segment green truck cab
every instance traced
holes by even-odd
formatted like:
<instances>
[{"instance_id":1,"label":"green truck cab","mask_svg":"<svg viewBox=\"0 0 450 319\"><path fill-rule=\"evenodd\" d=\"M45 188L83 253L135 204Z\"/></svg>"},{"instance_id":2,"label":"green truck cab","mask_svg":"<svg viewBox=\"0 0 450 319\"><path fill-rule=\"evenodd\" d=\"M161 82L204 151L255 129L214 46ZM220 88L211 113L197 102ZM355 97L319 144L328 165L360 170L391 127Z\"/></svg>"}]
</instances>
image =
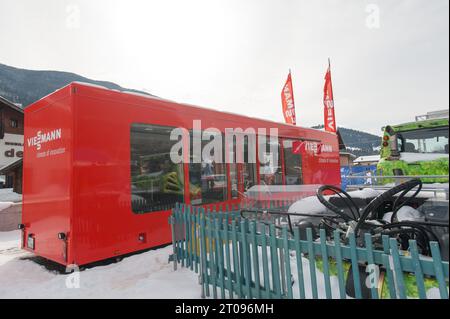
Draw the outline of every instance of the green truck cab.
<instances>
[{"instance_id":1,"label":"green truck cab","mask_svg":"<svg viewBox=\"0 0 450 319\"><path fill-rule=\"evenodd\" d=\"M449 127L448 110L442 111L430 112L425 115L416 117L416 121L397 125L387 126L383 128L383 133L380 154L380 160L377 166L378 175L384 176L439 175L447 175L447 177L433 177L421 179L425 183L448 183L449 165L449 147L448 143ZM395 180L387 178L383 180L383 183L390 183Z\"/></svg>"}]
</instances>

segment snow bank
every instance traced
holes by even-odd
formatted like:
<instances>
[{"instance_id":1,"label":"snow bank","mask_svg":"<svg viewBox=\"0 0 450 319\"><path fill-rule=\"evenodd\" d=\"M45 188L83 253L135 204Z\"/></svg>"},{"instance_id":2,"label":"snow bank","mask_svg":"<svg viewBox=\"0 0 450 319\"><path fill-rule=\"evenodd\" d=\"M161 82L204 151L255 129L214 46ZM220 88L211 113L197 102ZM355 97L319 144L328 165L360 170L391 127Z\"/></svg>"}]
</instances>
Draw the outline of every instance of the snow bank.
<instances>
[{"instance_id":1,"label":"snow bank","mask_svg":"<svg viewBox=\"0 0 450 319\"><path fill-rule=\"evenodd\" d=\"M173 271L173 264L168 262L168 257L172 250L171 246L143 253L126 258L120 262L105 266L99 266L79 272L79 288L67 288L67 283L72 283L72 287L76 280L69 280L74 278L75 274L61 274L49 271L42 266L28 259L33 255L19 249L21 231L13 231L11 232L0 232L0 298L103 298L146 298L159 299L168 298L179 299L186 298L197 299L201 297L201 287L198 282L198 275L189 269L178 267L177 271ZM306 298L312 298L311 279L308 258L302 257L302 261ZM296 258L295 253L290 253L290 262L294 284L293 291L294 298L299 298L298 277ZM318 290L318 298L326 298L324 274L315 268ZM339 298L338 278L332 275L330 279L332 298ZM439 298L439 292L436 288L427 292L428 298ZM260 267L260 280L263 280L262 267ZM261 262L261 246L258 253ZM269 274L272 273L269 263ZM270 249L267 255L270 259Z\"/></svg>"},{"instance_id":2,"label":"snow bank","mask_svg":"<svg viewBox=\"0 0 450 319\"><path fill-rule=\"evenodd\" d=\"M288 213L306 213L311 214L322 213L326 212L326 207L322 205L316 196L311 196L299 200L293 203L289 208ZM367 188L363 188L365 189L348 192L349 195L353 198L361 198L361 199L374 197L378 196L381 192L373 189ZM334 196L325 196L326 200Z\"/></svg>"},{"instance_id":3,"label":"snow bank","mask_svg":"<svg viewBox=\"0 0 450 319\"><path fill-rule=\"evenodd\" d=\"M0 212L5 209L9 208L10 207L15 203L12 202L0 202Z\"/></svg>"},{"instance_id":4,"label":"snow bank","mask_svg":"<svg viewBox=\"0 0 450 319\"><path fill-rule=\"evenodd\" d=\"M126 258L120 262L111 265L94 267L80 272L80 288L66 288L66 281L71 275L60 274L48 271L42 266L26 258L32 255L19 249L20 231L0 232L0 298L156 298L200 298L201 292L197 274L187 269L179 267L178 271L173 271L173 264L168 262L168 257L172 249L170 246L160 249L143 253Z\"/></svg>"},{"instance_id":5,"label":"snow bank","mask_svg":"<svg viewBox=\"0 0 450 319\"><path fill-rule=\"evenodd\" d=\"M21 202L22 200L22 195L17 193L13 192L12 188L3 188L5 189L0 189L0 202Z\"/></svg>"}]
</instances>

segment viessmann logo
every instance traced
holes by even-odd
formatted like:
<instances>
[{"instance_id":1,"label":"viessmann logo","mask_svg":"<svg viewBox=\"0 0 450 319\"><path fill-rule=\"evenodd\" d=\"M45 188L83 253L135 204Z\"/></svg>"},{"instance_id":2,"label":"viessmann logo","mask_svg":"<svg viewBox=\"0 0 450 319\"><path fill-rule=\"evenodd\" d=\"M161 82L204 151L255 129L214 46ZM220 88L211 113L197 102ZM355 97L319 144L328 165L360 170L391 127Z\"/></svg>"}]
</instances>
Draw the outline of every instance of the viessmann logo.
<instances>
[{"instance_id":1,"label":"viessmann logo","mask_svg":"<svg viewBox=\"0 0 450 319\"><path fill-rule=\"evenodd\" d=\"M37 151L41 149L41 144L56 140L61 139L62 133L61 128L51 131L42 133L41 130L37 132L36 136L28 138L27 140L28 144L28 147L35 146L36 146Z\"/></svg>"}]
</instances>

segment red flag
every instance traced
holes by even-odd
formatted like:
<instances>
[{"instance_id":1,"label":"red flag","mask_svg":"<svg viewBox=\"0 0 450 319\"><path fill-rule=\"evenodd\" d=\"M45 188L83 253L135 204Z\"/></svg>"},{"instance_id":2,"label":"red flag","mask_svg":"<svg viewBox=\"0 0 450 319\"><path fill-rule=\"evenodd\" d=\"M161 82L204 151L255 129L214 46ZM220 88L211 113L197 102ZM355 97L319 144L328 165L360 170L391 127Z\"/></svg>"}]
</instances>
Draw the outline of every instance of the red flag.
<instances>
[{"instance_id":1,"label":"red flag","mask_svg":"<svg viewBox=\"0 0 450 319\"><path fill-rule=\"evenodd\" d=\"M286 123L296 125L296 121L295 108L293 90L292 83L291 74L289 71L289 74L281 93L282 103L283 113Z\"/></svg>"},{"instance_id":2,"label":"red flag","mask_svg":"<svg viewBox=\"0 0 450 319\"><path fill-rule=\"evenodd\" d=\"M328 69L325 76L324 95L323 101L324 105L324 122L325 130L329 132L336 132L336 125L334 107L334 103L332 85L331 74L330 63Z\"/></svg>"},{"instance_id":3,"label":"red flag","mask_svg":"<svg viewBox=\"0 0 450 319\"><path fill-rule=\"evenodd\" d=\"M304 152L305 146L305 141L293 141L292 144L292 153L295 154L300 154Z\"/></svg>"}]
</instances>

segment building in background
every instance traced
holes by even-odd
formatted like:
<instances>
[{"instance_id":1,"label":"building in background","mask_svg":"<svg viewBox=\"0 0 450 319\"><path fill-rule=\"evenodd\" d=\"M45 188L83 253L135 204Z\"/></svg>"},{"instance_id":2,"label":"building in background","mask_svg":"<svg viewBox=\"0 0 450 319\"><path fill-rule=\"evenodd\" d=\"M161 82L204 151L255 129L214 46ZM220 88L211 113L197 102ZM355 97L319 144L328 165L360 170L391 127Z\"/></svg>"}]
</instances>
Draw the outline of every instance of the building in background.
<instances>
[{"instance_id":1,"label":"building in background","mask_svg":"<svg viewBox=\"0 0 450 319\"><path fill-rule=\"evenodd\" d=\"M366 156L361 156L357 158L353 161L353 164L356 166L376 166L380 160L380 155L368 155Z\"/></svg>"},{"instance_id":2,"label":"building in background","mask_svg":"<svg viewBox=\"0 0 450 319\"><path fill-rule=\"evenodd\" d=\"M23 110L20 106L15 104L0 96L0 187L10 188L14 188L14 191L21 193L22 185L22 164L24 136L24 114Z\"/></svg>"}]
</instances>

